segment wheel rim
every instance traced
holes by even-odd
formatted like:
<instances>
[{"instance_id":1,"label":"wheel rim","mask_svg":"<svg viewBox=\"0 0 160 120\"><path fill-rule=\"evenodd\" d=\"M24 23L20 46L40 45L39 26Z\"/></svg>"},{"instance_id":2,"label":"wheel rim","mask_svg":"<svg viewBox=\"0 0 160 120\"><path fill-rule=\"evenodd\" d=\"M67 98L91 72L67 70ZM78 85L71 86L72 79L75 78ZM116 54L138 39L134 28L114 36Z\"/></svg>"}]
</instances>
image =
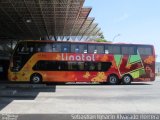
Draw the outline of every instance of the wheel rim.
<instances>
[{"instance_id":1,"label":"wheel rim","mask_svg":"<svg viewBox=\"0 0 160 120\"><path fill-rule=\"evenodd\" d=\"M40 82L40 77L36 76L33 77L33 82L36 83Z\"/></svg>"},{"instance_id":2,"label":"wheel rim","mask_svg":"<svg viewBox=\"0 0 160 120\"><path fill-rule=\"evenodd\" d=\"M115 76L111 76L110 79L110 83L115 84L117 82L117 78Z\"/></svg>"},{"instance_id":3,"label":"wheel rim","mask_svg":"<svg viewBox=\"0 0 160 120\"><path fill-rule=\"evenodd\" d=\"M124 79L124 83L130 83L131 79L129 76L125 76Z\"/></svg>"}]
</instances>

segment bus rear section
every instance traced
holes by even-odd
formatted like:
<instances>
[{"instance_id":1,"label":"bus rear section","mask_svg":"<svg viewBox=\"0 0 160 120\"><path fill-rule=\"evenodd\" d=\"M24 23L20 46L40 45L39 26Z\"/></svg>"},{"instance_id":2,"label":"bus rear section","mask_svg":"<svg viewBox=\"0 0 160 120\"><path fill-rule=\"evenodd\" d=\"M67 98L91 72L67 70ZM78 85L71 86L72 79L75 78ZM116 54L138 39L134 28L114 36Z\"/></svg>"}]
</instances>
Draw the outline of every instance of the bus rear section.
<instances>
[{"instance_id":1,"label":"bus rear section","mask_svg":"<svg viewBox=\"0 0 160 120\"><path fill-rule=\"evenodd\" d=\"M151 45L142 45L138 46L138 51L141 56L141 61L144 68L144 70L139 71L139 76L141 77L138 78L134 80L136 81L145 81L143 82L148 81L154 81L155 79L155 60L156 62L155 57L155 51L153 46ZM138 74L134 74L137 75L138 75Z\"/></svg>"}]
</instances>

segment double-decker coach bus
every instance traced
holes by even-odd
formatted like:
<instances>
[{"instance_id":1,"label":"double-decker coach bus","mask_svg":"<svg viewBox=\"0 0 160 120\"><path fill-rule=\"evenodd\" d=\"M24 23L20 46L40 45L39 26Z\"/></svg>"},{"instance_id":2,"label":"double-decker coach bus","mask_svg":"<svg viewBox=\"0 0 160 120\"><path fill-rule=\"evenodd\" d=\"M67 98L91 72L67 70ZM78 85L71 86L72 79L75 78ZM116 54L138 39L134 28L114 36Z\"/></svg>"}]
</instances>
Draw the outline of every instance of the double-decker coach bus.
<instances>
[{"instance_id":1,"label":"double-decker coach bus","mask_svg":"<svg viewBox=\"0 0 160 120\"><path fill-rule=\"evenodd\" d=\"M31 83L52 82L96 82L114 84L129 84L134 81L138 82L155 81L155 56L154 47L151 45L126 44L99 43L95 43L71 42L65 42L45 41L39 40L37 41L23 41L19 42L15 48L14 52L11 59L8 77L10 81L30 81Z\"/></svg>"}]
</instances>

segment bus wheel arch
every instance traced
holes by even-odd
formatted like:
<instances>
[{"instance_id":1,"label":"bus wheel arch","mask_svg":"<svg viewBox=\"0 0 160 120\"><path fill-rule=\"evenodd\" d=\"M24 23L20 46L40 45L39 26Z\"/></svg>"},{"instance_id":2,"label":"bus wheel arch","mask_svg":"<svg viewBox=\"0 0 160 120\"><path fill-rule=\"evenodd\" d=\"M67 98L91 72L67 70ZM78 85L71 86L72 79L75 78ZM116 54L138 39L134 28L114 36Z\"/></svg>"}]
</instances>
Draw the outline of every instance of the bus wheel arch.
<instances>
[{"instance_id":1,"label":"bus wheel arch","mask_svg":"<svg viewBox=\"0 0 160 120\"><path fill-rule=\"evenodd\" d=\"M43 79L41 74L37 73L33 73L30 78L30 82L36 84L42 83L42 81Z\"/></svg>"},{"instance_id":2,"label":"bus wheel arch","mask_svg":"<svg viewBox=\"0 0 160 120\"><path fill-rule=\"evenodd\" d=\"M127 85L131 84L132 80L133 82L133 77L129 74L125 74L122 78L122 84Z\"/></svg>"},{"instance_id":3,"label":"bus wheel arch","mask_svg":"<svg viewBox=\"0 0 160 120\"><path fill-rule=\"evenodd\" d=\"M107 82L111 85L115 85L119 84L120 81L118 75L114 74L110 74L107 79Z\"/></svg>"}]
</instances>

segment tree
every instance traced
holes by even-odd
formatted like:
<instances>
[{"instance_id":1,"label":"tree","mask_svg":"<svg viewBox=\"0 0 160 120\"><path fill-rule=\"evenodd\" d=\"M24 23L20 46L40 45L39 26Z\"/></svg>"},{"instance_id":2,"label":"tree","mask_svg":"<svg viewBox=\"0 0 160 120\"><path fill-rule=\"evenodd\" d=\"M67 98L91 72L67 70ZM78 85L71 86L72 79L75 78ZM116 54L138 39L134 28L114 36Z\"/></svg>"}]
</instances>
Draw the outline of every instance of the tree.
<instances>
[{"instance_id":1,"label":"tree","mask_svg":"<svg viewBox=\"0 0 160 120\"><path fill-rule=\"evenodd\" d=\"M95 41L98 42L108 42L104 37L102 33L101 37L96 39Z\"/></svg>"},{"instance_id":2,"label":"tree","mask_svg":"<svg viewBox=\"0 0 160 120\"><path fill-rule=\"evenodd\" d=\"M94 41L98 42L107 42L107 40L100 38L99 38Z\"/></svg>"}]
</instances>

